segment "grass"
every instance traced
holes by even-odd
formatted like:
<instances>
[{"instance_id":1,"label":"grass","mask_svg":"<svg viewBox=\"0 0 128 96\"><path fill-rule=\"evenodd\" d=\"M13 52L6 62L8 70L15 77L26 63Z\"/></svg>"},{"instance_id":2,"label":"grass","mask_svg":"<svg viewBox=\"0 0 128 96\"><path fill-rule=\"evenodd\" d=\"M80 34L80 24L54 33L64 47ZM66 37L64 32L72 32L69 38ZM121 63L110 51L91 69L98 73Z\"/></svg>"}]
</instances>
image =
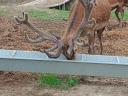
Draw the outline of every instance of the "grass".
<instances>
[{"instance_id":1,"label":"grass","mask_svg":"<svg viewBox=\"0 0 128 96\"><path fill-rule=\"evenodd\" d=\"M60 10L52 9L41 9L43 10L39 9L30 9L29 11L28 9L28 14L32 17L39 19L48 20L63 20L67 19L69 12L69 11Z\"/></svg>"},{"instance_id":2,"label":"grass","mask_svg":"<svg viewBox=\"0 0 128 96\"><path fill-rule=\"evenodd\" d=\"M128 20L128 11L126 10L125 9L124 18L122 19L127 20ZM116 16L114 12L112 12L111 16L114 18L116 18ZM120 17L121 17L121 16L120 15Z\"/></svg>"},{"instance_id":3,"label":"grass","mask_svg":"<svg viewBox=\"0 0 128 96\"><path fill-rule=\"evenodd\" d=\"M69 11L60 10L52 9L41 9L43 10L39 9L30 9L29 11L28 9L28 14L32 17L39 19L48 20L67 20L69 13ZM128 20L128 12L126 9L124 15L124 20ZM116 18L115 14L113 11L111 15L113 18Z\"/></svg>"},{"instance_id":4,"label":"grass","mask_svg":"<svg viewBox=\"0 0 128 96\"><path fill-rule=\"evenodd\" d=\"M28 9L28 11L27 11L29 16L30 16L37 19L48 20L52 21L53 20L57 21L58 20L67 20L67 19L69 15L69 11L60 10L54 9L42 9L34 8L32 9ZM10 15L10 13L9 15L7 10L9 9L5 8L0 8L0 16L5 16ZM128 12L126 9L124 15L124 20L128 20ZM115 13L113 11L111 15L111 16L116 19Z\"/></svg>"},{"instance_id":5,"label":"grass","mask_svg":"<svg viewBox=\"0 0 128 96\"><path fill-rule=\"evenodd\" d=\"M42 87L54 88L61 89L68 89L76 85L78 85L79 79L78 77L73 77L69 76L62 78L59 77L59 76L51 74L43 74L39 77L38 81L37 81L39 86Z\"/></svg>"},{"instance_id":6,"label":"grass","mask_svg":"<svg viewBox=\"0 0 128 96\"><path fill-rule=\"evenodd\" d=\"M33 9L27 9L27 11L28 15L32 17L37 19L48 20L52 21L53 20L57 21L58 20L67 20L69 13L69 11L60 10L54 9L41 9L35 8ZM9 16L12 14L10 13L8 8L1 8L0 6L0 16Z\"/></svg>"},{"instance_id":7,"label":"grass","mask_svg":"<svg viewBox=\"0 0 128 96\"><path fill-rule=\"evenodd\" d=\"M7 14L8 13L6 8L0 8L0 16L6 16Z\"/></svg>"}]
</instances>

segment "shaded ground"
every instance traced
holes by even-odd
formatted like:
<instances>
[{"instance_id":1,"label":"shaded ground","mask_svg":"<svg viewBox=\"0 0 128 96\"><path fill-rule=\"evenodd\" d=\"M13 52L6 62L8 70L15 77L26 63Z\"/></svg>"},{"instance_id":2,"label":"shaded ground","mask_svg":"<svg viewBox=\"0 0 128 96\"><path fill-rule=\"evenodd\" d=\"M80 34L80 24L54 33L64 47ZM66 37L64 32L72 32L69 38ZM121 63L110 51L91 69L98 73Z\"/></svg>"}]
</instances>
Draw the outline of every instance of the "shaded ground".
<instances>
[{"instance_id":1,"label":"shaded ground","mask_svg":"<svg viewBox=\"0 0 128 96\"><path fill-rule=\"evenodd\" d=\"M36 83L35 80L36 80L38 76L37 74L25 73L10 73L6 72L0 74L0 92L1 96L127 96L128 92L128 79L107 78L103 78L85 77L86 78L80 82L85 83L85 85L79 85L69 90L65 91L58 90L54 89L39 88ZM24 32L28 32L33 38L36 34L32 34L30 30L29 30L24 26L21 27L17 25L11 17L0 17L0 48L5 49L27 50L38 50L41 48L48 48L52 45L51 44L47 42L35 44L28 43L25 39L24 34ZM128 41L127 43L128 37L128 27L125 27L127 28L123 28L121 32L118 28L111 31L105 31L103 37L103 45L104 49L103 54L106 55L123 55L128 56ZM64 32L66 24L66 21L55 21L57 22L49 21L44 21L31 19L32 22L39 28L43 31L50 32L54 32L60 34L58 35L62 35ZM79 47L78 49L78 53L87 53L87 47ZM98 52L99 48L98 41L96 41L96 46L95 51L96 49L96 54L100 53Z\"/></svg>"}]
</instances>

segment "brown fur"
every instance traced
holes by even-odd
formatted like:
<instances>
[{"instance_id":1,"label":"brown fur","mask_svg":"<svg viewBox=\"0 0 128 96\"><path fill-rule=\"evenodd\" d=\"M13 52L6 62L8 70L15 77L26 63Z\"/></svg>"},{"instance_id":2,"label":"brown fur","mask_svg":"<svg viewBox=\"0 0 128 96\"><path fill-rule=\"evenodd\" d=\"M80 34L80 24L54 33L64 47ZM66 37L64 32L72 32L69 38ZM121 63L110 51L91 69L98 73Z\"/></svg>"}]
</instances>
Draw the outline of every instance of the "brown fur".
<instances>
[{"instance_id":1,"label":"brown fur","mask_svg":"<svg viewBox=\"0 0 128 96\"><path fill-rule=\"evenodd\" d=\"M115 13L117 18L119 22L121 27L122 27L122 20L124 16L124 11L123 7L125 6L128 7L128 0L108 0L111 5L112 10L116 9L115 10ZM120 20L119 13L121 13L121 18Z\"/></svg>"},{"instance_id":2,"label":"brown fur","mask_svg":"<svg viewBox=\"0 0 128 96\"><path fill-rule=\"evenodd\" d=\"M58 37L54 35L50 34L45 33L47 32L42 32L32 24L28 21L28 15L24 13L23 14L23 18L20 17L20 18L16 16L15 18L17 22L27 25L29 28L33 30L33 32L36 32L39 36L33 40L34 39L30 38L29 37L26 33L26 39L30 42L36 43L39 42L43 42L44 40L48 40L54 43L54 44L58 46L56 46L48 50L44 50L44 51L47 55L47 56L51 58L55 58L59 57L61 53L68 59L73 59L75 56L75 50L74 48L75 44L75 40L80 37L79 36L81 33L82 31L82 35L87 35L89 40L88 39L89 45L89 54L93 54L94 52L94 34L96 30L99 33L102 33L104 29L104 28L107 24L110 16L111 8L110 4L105 0L76 0L72 10L71 10L68 21L68 25L67 26L64 34L62 38L58 39ZM102 50L102 43L100 37L101 37L100 34L98 34L101 46L101 52ZM57 50L56 54L50 54L55 50Z\"/></svg>"},{"instance_id":3,"label":"brown fur","mask_svg":"<svg viewBox=\"0 0 128 96\"><path fill-rule=\"evenodd\" d=\"M103 30L105 26L107 26L111 11L111 7L109 3L110 2L108 2L105 0L96 0L96 6L93 7L90 18L93 18L94 19L96 23L95 26L87 26L85 27L83 32L82 32L81 36L83 36L87 35L89 40L88 42L89 44L89 54L93 54L94 52L94 32L97 31L99 32L99 30ZM76 3L73 10L72 9L72 13L71 13L68 21L69 23L68 22L69 26L68 24L67 29L68 31L69 29L70 24L73 26L70 27L70 31L69 32L67 31L63 38L63 39L66 44L68 40L69 41L76 32L82 21L82 19L84 16L84 12L86 12L86 11L82 5L79 1L80 0L78 0L74 3ZM73 19L75 15L75 21L74 19L73 24L70 23L72 21L72 17ZM102 49L104 48L101 48L101 52L102 54ZM100 41L101 43L101 40Z\"/></svg>"}]
</instances>

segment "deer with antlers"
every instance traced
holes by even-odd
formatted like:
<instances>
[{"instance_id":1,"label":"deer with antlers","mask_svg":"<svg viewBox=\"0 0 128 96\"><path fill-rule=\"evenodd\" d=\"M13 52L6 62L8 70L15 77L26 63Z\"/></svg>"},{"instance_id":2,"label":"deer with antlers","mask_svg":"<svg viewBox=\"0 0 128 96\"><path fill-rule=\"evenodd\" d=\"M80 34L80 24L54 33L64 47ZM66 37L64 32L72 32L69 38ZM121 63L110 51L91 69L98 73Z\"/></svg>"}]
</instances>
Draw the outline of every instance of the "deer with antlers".
<instances>
[{"instance_id":1,"label":"deer with antlers","mask_svg":"<svg viewBox=\"0 0 128 96\"><path fill-rule=\"evenodd\" d=\"M103 31L109 19L111 10L110 4L105 0L76 0L73 8L70 13L69 19L68 20L68 24L66 28L66 31L62 37L62 38L59 39L58 37L50 33L46 32L42 32L32 24L28 21L28 15L24 13L23 14L23 18L15 16L15 19L18 23L26 25L36 33L40 35L35 39L34 40L27 35L29 34L24 34L26 35L26 39L30 42L36 43L38 42L42 42L46 40L48 40L54 43L56 45L52 48L47 50L44 50L44 54L45 52L47 56L51 58L55 58L59 57L61 53L68 59L74 59L75 55L75 47L76 41L79 37L81 34L81 33L88 36L89 49L88 50L89 54L93 54L94 52L94 33L95 31L99 32ZM55 51L56 49L56 53ZM100 36L99 37L100 39Z\"/></svg>"}]
</instances>

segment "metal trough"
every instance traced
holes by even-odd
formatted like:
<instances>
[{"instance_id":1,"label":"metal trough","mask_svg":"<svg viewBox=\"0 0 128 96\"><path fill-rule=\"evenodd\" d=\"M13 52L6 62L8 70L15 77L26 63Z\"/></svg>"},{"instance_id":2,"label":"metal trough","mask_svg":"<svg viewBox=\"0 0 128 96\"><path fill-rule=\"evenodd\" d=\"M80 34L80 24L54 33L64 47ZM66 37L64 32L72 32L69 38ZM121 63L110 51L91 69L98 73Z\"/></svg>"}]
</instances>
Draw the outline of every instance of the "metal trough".
<instances>
[{"instance_id":1,"label":"metal trough","mask_svg":"<svg viewBox=\"0 0 128 96\"><path fill-rule=\"evenodd\" d=\"M26 72L30 72L49 73L66 74L75 75L79 75L98 76L102 76L115 77L119 77L128 78L128 57L110 56L91 55L77 54L75 60L67 60L63 57L65 56L61 56L57 59L52 59L48 58L45 54L39 52L33 51L29 51L11 50L2 50L1 48L0 53L0 70L3 71L15 71Z\"/></svg>"}]
</instances>

